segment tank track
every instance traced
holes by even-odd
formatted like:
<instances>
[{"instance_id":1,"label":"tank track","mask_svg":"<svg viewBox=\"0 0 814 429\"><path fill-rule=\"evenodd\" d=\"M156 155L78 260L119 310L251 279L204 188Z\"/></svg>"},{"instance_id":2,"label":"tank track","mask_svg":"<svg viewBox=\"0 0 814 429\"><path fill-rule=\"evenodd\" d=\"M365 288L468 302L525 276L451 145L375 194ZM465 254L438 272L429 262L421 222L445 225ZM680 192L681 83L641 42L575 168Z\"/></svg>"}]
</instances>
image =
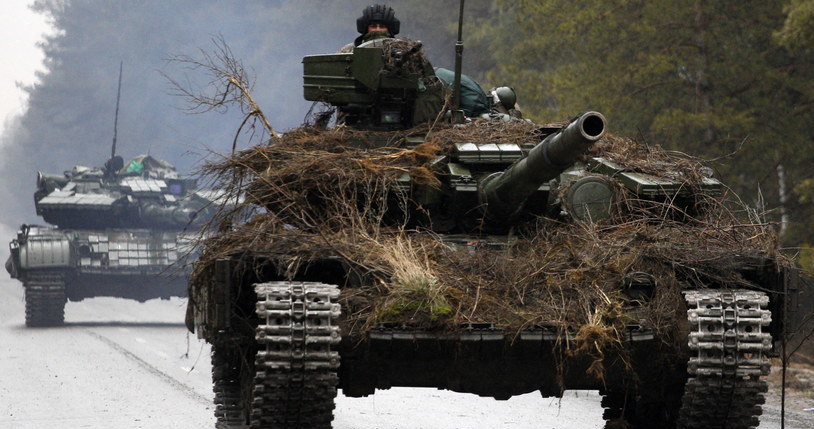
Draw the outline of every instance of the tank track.
<instances>
[{"instance_id":1,"label":"tank track","mask_svg":"<svg viewBox=\"0 0 814 429\"><path fill-rule=\"evenodd\" d=\"M242 357L239 352L222 345L215 345L212 350L212 374L215 406L216 428L231 428L246 427L245 403L242 397L241 377Z\"/></svg>"},{"instance_id":2,"label":"tank track","mask_svg":"<svg viewBox=\"0 0 814 429\"><path fill-rule=\"evenodd\" d=\"M761 331L771 323L771 313L766 308L770 300L765 293L745 290L699 290L683 292L688 308L689 335L688 340L690 355L687 367L688 377L686 383L669 386L639 386L639 397L633 392L618 390L603 392L602 405L604 409L603 418L607 421L605 428L644 428L655 427L747 429L757 426L768 383L759 378L769 373L770 366L766 353L770 351L772 342L771 334ZM661 396L651 396L660 390Z\"/></svg>"},{"instance_id":3,"label":"tank track","mask_svg":"<svg viewBox=\"0 0 814 429\"><path fill-rule=\"evenodd\" d=\"M59 273L41 273L29 273L24 283L25 295L25 322L27 327L40 327L59 326L64 324L64 309L66 302L65 283L63 275Z\"/></svg>"},{"instance_id":4,"label":"tank track","mask_svg":"<svg viewBox=\"0 0 814 429\"><path fill-rule=\"evenodd\" d=\"M271 282L254 285L257 298L256 312L260 320L256 333L257 351L255 359L256 372L250 421L252 428L293 429L305 428L318 429L330 429L333 418L334 400L337 394L339 353L330 349L341 340L337 319L340 313L340 305L334 302L339 298L339 288L333 285L305 282Z\"/></svg>"},{"instance_id":5,"label":"tank track","mask_svg":"<svg viewBox=\"0 0 814 429\"><path fill-rule=\"evenodd\" d=\"M688 318L691 329L689 337L690 358L688 364L688 373L690 377L687 382L678 419L678 427L691 429L698 428L713 428L744 429L756 427L767 388L767 383L759 377L769 374L770 366L767 354L772 348L772 335L762 330L771 323L771 312L766 309L770 299L765 293L746 290L699 290L683 292L688 306Z\"/></svg>"}]
</instances>

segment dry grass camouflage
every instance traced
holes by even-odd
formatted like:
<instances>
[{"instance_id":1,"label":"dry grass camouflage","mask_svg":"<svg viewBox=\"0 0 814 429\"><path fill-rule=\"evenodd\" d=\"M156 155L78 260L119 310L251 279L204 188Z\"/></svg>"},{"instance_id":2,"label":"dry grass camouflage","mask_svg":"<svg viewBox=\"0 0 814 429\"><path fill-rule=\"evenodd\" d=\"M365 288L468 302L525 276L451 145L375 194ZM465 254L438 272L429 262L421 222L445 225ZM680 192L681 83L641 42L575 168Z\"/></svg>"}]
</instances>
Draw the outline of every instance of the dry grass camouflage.
<instances>
[{"instance_id":1,"label":"dry grass camouflage","mask_svg":"<svg viewBox=\"0 0 814 429\"><path fill-rule=\"evenodd\" d=\"M457 245L391 216L392 206L412 204L410 191L398 180L408 174L415 185L439 186L434 161L451 151L453 142L536 144L535 123L477 120L465 126L441 126L383 133L354 130L343 127L327 130L304 127L290 131L271 144L256 146L204 166L204 175L229 196L207 228L190 286L193 299L210 286L214 261L226 257L245 261L244 272L262 269L254 264L272 264L282 277L291 276L313 259L337 258L367 274L365 285L342 289L342 336L362 336L383 322L434 330L454 330L466 322L490 322L513 333L540 324L562 333L570 352L595 357L598 366L609 349L622 348L627 324L636 323L654 330L665 341L687 341L675 331L687 317L680 290L705 287L711 281L723 287L758 287L740 275L747 267L766 263L789 264L777 251L775 232L728 193L718 198L697 193L692 210L663 201L640 200L618 185L612 219L591 223L576 223L557 216L536 218L512 229L508 246L491 246L487 236L480 242ZM656 146L608 134L587 155L611 159L628 171L637 171L677 180L692 191L708 173L702 163L683 153L665 151ZM622 292L625 286L635 282L638 274L656 282L653 298L641 303ZM413 146L411 137L426 135L423 143Z\"/></svg>"}]
</instances>

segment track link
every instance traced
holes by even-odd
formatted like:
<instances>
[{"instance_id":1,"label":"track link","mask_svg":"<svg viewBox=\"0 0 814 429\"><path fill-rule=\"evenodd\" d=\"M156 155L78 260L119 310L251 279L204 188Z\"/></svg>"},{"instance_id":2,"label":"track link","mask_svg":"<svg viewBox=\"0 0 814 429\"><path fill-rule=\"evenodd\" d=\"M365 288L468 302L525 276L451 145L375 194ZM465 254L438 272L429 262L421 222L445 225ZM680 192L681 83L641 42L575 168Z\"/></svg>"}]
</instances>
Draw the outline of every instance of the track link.
<instances>
[{"instance_id":1,"label":"track link","mask_svg":"<svg viewBox=\"0 0 814 429\"><path fill-rule=\"evenodd\" d=\"M40 327L59 326L64 324L64 309L66 302L65 283L63 275L59 273L29 273L24 283L25 295L25 322L27 327Z\"/></svg>"},{"instance_id":2,"label":"track link","mask_svg":"<svg viewBox=\"0 0 814 429\"><path fill-rule=\"evenodd\" d=\"M759 377L769 374L770 364L766 354L772 347L771 334L763 331L771 322L771 312L766 309L770 299L765 293L746 290L699 290L684 292L691 329L689 336L690 358L688 364L689 379L686 385L678 421L678 428L706 428L748 429L756 427L767 388L767 383Z\"/></svg>"},{"instance_id":3,"label":"track link","mask_svg":"<svg viewBox=\"0 0 814 429\"><path fill-rule=\"evenodd\" d=\"M254 285L257 298L256 312L260 319L260 323L256 330L257 351L255 359L256 370L252 408L250 419L252 428L293 429L330 429L332 420L338 381L339 353L331 349L341 338L337 321L340 311L340 305L335 303L339 296L339 287L320 283L302 282L271 282Z\"/></svg>"},{"instance_id":4,"label":"track link","mask_svg":"<svg viewBox=\"0 0 814 429\"><path fill-rule=\"evenodd\" d=\"M216 423L216 428L229 428L246 427L245 403L242 397L242 389L241 385L242 377L243 358L239 350L220 345L215 345L212 350L212 370Z\"/></svg>"}]
</instances>

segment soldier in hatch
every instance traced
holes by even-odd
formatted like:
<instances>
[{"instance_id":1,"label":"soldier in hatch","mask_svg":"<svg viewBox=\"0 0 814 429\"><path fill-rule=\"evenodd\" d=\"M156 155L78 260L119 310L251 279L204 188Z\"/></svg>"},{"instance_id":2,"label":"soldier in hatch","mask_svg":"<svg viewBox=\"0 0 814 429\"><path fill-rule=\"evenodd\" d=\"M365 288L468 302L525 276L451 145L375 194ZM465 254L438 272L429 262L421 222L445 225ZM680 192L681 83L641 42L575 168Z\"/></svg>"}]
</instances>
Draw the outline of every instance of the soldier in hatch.
<instances>
[{"instance_id":1,"label":"soldier in hatch","mask_svg":"<svg viewBox=\"0 0 814 429\"><path fill-rule=\"evenodd\" d=\"M421 87L416 95L409 115L411 124L420 124L436 120L444 105L445 90L443 84L436 76L430 62L421 54L409 56L409 61L413 63L423 78ZM361 35L338 51L340 53L353 53L355 48L365 43L377 40L394 38L400 31L400 22L395 16L395 12L391 7L379 4L366 6L356 23L358 31ZM338 125L347 124L345 111L360 107L351 105L338 108L336 119ZM421 51L421 43L402 40L410 46L415 46L417 50L411 54Z\"/></svg>"},{"instance_id":2,"label":"soldier in hatch","mask_svg":"<svg viewBox=\"0 0 814 429\"><path fill-rule=\"evenodd\" d=\"M387 38L391 38L398 34L400 29L400 22L395 16L395 12L391 7L384 5L377 4L368 6L363 10L362 16L357 19L357 30L361 35L355 39L353 43L346 44L339 52L344 53L352 52L354 47L366 42L373 40Z\"/></svg>"},{"instance_id":3,"label":"soldier in hatch","mask_svg":"<svg viewBox=\"0 0 814 429\"><path fill-rule=\"evenodd\" d=\"M504 86L490 89L488 95L491 107L492 110L498 113L508 115L513 118L522 119L522 113L516 103L517 97L516 92L513 87Z\"/></svg>"},{"instance_id":4,"label":"soldier in hatch","mask_svg":"<svg viewBox=\"0 0 814 429\"><path fill-rule=\"evenodd\" d=\"M504 87L492 88L487 95L476 81L467 75L462 75L462 89L460 105L467 117L492 117L507 120L514 118L522 118L522 114L516 105L516 93L512 87ZM393 38L400 31L400 22L395 16L395 12L390 6L376 4L365 7L361 17L357 18L357 30L361 35L353 41L340 49L338 53L352 53L355 47L367 42L380 39ZM419 103L425 102L429 98L433 100L418 109L423 113L418 115L418 122L434 119L440 106L438 101L444 97L440 88L434 88L437 93L430 97L423 96L418 98ZM435 68L432 74L433 81L436 77L446 84L447 91L451 91L454 78L454 71L442 68ZM340 124L344 122L344 116L341 111L336 120ZM425 69L431 71L431 66L427 63Z\"/></svg>"}]
</instances>

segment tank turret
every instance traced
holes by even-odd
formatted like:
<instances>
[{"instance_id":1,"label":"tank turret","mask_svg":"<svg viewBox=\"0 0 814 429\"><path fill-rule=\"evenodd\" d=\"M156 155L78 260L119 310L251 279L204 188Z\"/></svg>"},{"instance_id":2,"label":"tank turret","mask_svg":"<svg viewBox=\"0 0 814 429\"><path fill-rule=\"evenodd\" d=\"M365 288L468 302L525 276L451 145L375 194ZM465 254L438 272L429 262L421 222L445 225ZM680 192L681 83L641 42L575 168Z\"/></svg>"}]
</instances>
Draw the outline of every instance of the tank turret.
<instances>
[{"instance_id":1,"label":"tank turret","mask_svg":"<svg viewBox=\"0 0 814 429\"><path fill-rule=\"evenodd\" d=\"M180 178L172 164L148 155L140 155L125 164L116 156L102 168L75 167L62 176L39 173L35 195L35 205L37 212L48 223L64 228L147 228L180 230L191 226L200 219L197 215L198 211L204 210L208 202L196 197L196 180Z\"/></svg>"},{"instance_id":2,"label":"tank turret","mask_svg":"<svg viewBox=\"0 0 814 429\"><path fill-rule=\"evenodd\" d=\"M526 199L545 183L556 178L564 171L575 163L580 155L586 153L589 148L605 134L606 122L604 116L597 112L588 112L580 115L566 127L547 137L530 151L527 156L521 159L504 171L494 173L484 178L479 185L479 196L488 217L500 220L509 218L519 211Z\"/></svg>"}]
</instances>

